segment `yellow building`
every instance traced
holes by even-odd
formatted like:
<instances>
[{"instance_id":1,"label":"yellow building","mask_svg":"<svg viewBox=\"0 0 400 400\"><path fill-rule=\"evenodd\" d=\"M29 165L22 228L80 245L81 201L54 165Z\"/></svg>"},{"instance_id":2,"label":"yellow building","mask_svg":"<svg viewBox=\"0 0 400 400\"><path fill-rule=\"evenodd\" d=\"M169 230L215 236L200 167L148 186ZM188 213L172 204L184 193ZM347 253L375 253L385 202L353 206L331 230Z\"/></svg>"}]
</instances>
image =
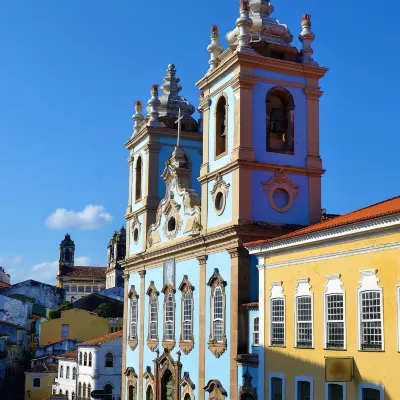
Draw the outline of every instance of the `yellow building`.
<instances>
[{"instance_id":1,"label":"yellow building","mask_svg":"<svg viewBox=\"0 0 400 400\"><path fill-rule=\"evenodd\" d=\"M57 376L58 368L58 364L52 364L35 365L34 367L25 372L25 393L24 400L42 400L51 396L52 392L52 385L53 381Z\"/></svg>"},{"instance_id":2,"label":"yellow building","mask_svg":"<svg viewBox=\"0 0 400 400\"><path fill-rule=\"evenodd\" d=\"M259 260L259 311L260 331L258 397L273 400L400 400L399 369L400 332L398 315L400 308L400 196L348 214L329 219L275 239L248 243L247 247L251 254L257 255Z\"/></svg>"},{"instance_id":3,"label":"yellow building","mask_svg":"<svg viewBox=\"0 0 400 400\"><path fill-rule=\"evenodd\" d=\"M45 345L67 339L76 339L80 341L85 341L110 333L112 324L110 324L109 320L98 316L94 313L79 309L70 309L62 312L60 318L50 320L43 322L41 326L40 345Z\"/></svg>"}]
</instances>

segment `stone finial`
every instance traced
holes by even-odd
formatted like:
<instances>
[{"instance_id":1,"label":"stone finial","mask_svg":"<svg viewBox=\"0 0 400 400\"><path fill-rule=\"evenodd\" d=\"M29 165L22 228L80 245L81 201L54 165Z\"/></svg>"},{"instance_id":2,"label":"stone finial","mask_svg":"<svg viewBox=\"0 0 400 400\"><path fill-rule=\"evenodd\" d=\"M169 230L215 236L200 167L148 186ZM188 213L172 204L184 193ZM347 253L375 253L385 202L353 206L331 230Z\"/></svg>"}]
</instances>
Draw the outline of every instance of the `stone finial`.
<instances>
[{"instance_id":1,"label":"stone finial","mask_svg":"<svg viewBox=\"0 0 400 400\"><path fill-rule=\"evenodd\" d=\"M221 53L222 53L223 49L222 45L219 42L220 35L219 34L217 25L213 25L211 28L211 42L209 46L208 45L207 50L210 54L210 59L208 63L209 63L210 67L210 71L215 69L218 65L218 58Z\"/></svg>"},{"instance_id":2,"label":"stone finial","mask_svg":"<svg viewBox=\"0 0 400 400\"><path fill-rule=\"evenodd\" d=\"M254 50L250 46L250 41L251 37L249 33L250 28L253 26L253 21L250 17L249 12L250 14L250 9L248 0L240 0L240 17L236 21L236 25L239 31L238 38L238 45L236 50L239 52L246 53L255 54Z\"/></svg>"},{"instance_id":3,"label":"stone finial","mask_svg":"<svg viewBox=\"0 0 400 400\"><path fill-rule=\"evenodd\" d=\"M202 90L200 93L200 104L198 108L199 116L199 121L198 132L203 132L203 109L201 108L201 104L204 98L204 93Z\"/></svg>"},{"instance_id":4,"label":"stone finial","mask_svg":"<svg viewBox=\"0 0 400 400\"><path fill-rule=\"evenodd\" d=\"M157 83L152 85L151 93L151 97L148 102L148 107L149 105L148 111L149 119L147 123L147 126L156 127L161 127L161 123L158 119L159 114L158 109L160 105L160 101L158 97L158 87Z\"/></svg>"},{"instance_id":5,"label":"stone finial","mask_svg":"<svg viewBox=\"0 0 400 400\"><path fill-rule=\"evenodd\" d=\"M315 36L311 30L311 15L305 13L302 17L302 21L301 25L302 27L302 31L299 35L299 39L302 44L301 56L301 60L303 64L318 66L318 63L314 60L312 56L313 54L313 50L311 46L312 42L315 38Z\"/></svg>"},{"instance_id":6,"label":"stone finial","mask_svg":"<svg viewBox=\"0 0 400 400\"><path fill-rule=\"evenodd\" d=\"M142 109L143 109L141 101L135 101L135 114L132 115L132 120L134 121L133 132L133 136L139 132L139 127L141 123L144 119L144 117L142 114Z\"/></svg>"}]
</instances>

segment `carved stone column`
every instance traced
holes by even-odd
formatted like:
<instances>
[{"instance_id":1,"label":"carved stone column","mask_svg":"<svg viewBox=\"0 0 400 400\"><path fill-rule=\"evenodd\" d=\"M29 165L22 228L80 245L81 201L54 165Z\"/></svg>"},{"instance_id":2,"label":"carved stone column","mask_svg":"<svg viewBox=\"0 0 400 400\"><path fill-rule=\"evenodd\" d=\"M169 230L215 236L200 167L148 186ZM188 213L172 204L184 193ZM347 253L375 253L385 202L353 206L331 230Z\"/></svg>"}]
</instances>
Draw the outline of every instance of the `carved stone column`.
<instances>
[{"instance_id":1,"label":"carved stone column","mask_svg":"<svg viewBox=\"0 0 400 400\"><path fill-rule=\"evenodd\" d=\"M181 352L179 351L177 352L178 358L174 366L175 372L175 382L174 380L175 388L175 400L181 400L180 391L180 387L181 375L182 363L181 365L180 360Z\"/></svg>"},{"instance_id":2,"label":"carved stone column","mask_svg":"<svg viewBox=\"0 0 400 400\"><path fill-rule=\"evenodd\" d=\"M250 265L248 253L243 247L236 247L228 250L231 258L231 280L230 284L231 294L230 302L231 306L230 317L230 336L228 339L228 343L230 351L230 400L236 400L237 396L238 380L236 359L239 352L245 350L247 346L248 331L247 314L242 309L241 305L249 300L249 269Z\"/></svg>"},{"instance_id":3,"label":"carved stone column","mask_svg":"<svg viewBox=\"0 0 400 400\"><path fill-rule=\"evenodd\" d=\"M159 364L158 366L159 351L157 347L156 354L156 358L157 359L153 360L154 370L154 400L159 400L160 398L160 391L159 372Z\"/></svg>"},{"instance_id":4,"label":"carved stone column","mask_svg":"<svg viewBox=\"0 0 400 400\"><path fill-rule=\"evenodd\" d=\"M123 276L124 280L124 309L123 326L122 349L122 370L121 375L122 377L121 398L125 400L126 384L126 379L125 375L126 367L127 335L127 310L128 298L127 300L128 293L129 277L129 273L125 273Z\"/></svg>"},{"instance_id":5,"label":"carved stone column","mask_svg":"<svg viewBox=\"0 0 400 400\"><path fill-rule=\"evenodd\" d=\"M205 390L204 392L205 382L205 362L206 340L206 334L205 330L206 322L206 269L207 255L203 255L198 257L200 274L199 281L199 325L198 323L199 330L199 364L198 387L198 397L200 400L204 400L205 396Z\"/></svg>"},{"instance_id":6,"label":"carved stone column","mask_svg":"<svg viewBox=\"0 0 400 400\"><path fill-rule=\"evenodd\" d=\"M140 280L140 296L139 300L140 306L140 326L139 349L139 377L138 392L138 396L141 400L143 397L143 373L144 367L143 369L144 347L144 319L145 297L145 279L146 271L144 270L139 272Z\"/></svg>"}]
</instances>

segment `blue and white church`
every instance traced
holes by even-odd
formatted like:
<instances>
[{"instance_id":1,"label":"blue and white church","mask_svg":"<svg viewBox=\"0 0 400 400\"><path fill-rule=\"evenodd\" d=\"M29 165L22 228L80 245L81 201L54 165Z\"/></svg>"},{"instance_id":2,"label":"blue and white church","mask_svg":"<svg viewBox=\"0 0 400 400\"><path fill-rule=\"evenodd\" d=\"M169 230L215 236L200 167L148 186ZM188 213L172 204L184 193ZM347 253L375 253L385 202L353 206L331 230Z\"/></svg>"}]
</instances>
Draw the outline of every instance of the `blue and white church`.
<instances>
[{"instance_id":1,"label":"blue and white church","mask_svg":"<svg viewBox=\"0 0 400 400\"><path fill-rule=\"evenodd\" d=\"M192 118L196 108L182 96L176 66L169 64L162 86L153 85L145 116L140 100L135 103L133 135L125 145L129 153L129 202L125 216L127 223L126 258L120 262L123 269L125 294L122 396L124 400L256 399L264 390L258 385L258 366L266 361L258 356L264 322L258 318L258 300L270 294L259 292L259 259L248 254L242 244L280 235L321 220L321 177L324 172L319 150L319 81L327 72L313 58L310 15L303 15L299 38L302 45L300 50L292 45L293 37L288 27L269 15L275 10L268 0L243 0L241 4L235 29L226 34L228 45L223 48L217 26L211 27L209 70L196 84L200 90L199 121Z\"/></svg>"}]
</instances>

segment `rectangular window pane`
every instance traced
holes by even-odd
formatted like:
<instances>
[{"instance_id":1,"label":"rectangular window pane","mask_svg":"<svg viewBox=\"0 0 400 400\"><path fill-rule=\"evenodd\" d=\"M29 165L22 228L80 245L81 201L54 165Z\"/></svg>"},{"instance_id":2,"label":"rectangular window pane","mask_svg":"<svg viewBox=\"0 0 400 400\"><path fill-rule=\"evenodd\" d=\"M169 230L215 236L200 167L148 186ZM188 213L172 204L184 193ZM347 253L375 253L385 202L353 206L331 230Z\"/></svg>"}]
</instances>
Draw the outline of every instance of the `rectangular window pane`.
<instances>
[{"instance_id":1,"label":"rectangular window pane","mask_svg":"<svg viewBox=\"0 0 400 400\"><path fill-rule=\"evenodd\" d=\"M334 384L329 384L328 387L328 400L343 400L344 396L343 390L343 386L342 385Z\"/></svg>"},{"instance_id":2,"label":"rectangular window pane","mask_svg":"<svg viewBox=\"0 0 400 400\"><path fill-rule=\"evenodd\" d=\"M65 285L64 288L64 290L68 292L69 290L70 292L70 286L69 285Z\"/></svg>"},{"instance_id":3,"label":"rectangular window pane","mask_svg":"<svg viewBox=\"0 0 400 400\"><path fill-rule=\"evenodd\" d=\"M298 381L297 384L297 399L295 400L310 400L311 398L311 387L310 382L306 381Z\"/></svg>"},{"instance_id":4,"label":"rectangular window pane","mask_svg":"<svg viewBox=\"0 0 400 400\"><path fill-rule=\"evenodd\" d=\"M86 292L91 292L92 291L92 287L90 286L86 286L85 289Z\"/></svg>"},{"instance_id":5,"label":"rectangular window pane","mask_svg":"<svg viewBox=\"0 0 400 400\"><path fill-rule=\"evenodd\" d=\"M375 389L364 389L366 388L362 389L362 400L380 400L380 391Z\"/></svg>"},{"instance_id":6,"label":"rectangular window pane","mask_svg":"<svg viewBox=\"0 0 400 400\"><path fill-rule=\"evenodd\" d=\"M312 323L311 296L304 296L300 297L297 297L296 301L297 303L297 347L305 347L309 348L312 347Z\"/></svg>"},{"instance_id":7,"label":"rectangular window pane","mask_svg":"<svg viewBox=\"0 0 400 400\"><path fill-rule=\"evenodd\" d=\"M332 294L326 296L327 330L327 342L326 344L327 348L344 348L344 294Z\"/></svg>"},{"instance_id":8,"label":"rectangular window pane","mask_svg":"<svg viewBox=\"0 0 400 400\"><path fill-rule=\"evenodd\" d=\"M271 302L271 345L280 345L280 346L284 345L285 334L284 327L284 299L272 299Z\"/></svg>"},{"instance_id":9,"label":"rectangular window pane","mask_svg":"<svg viewBox=\"0 0 400 400\"><path fill-rule=\"evenodd\" d=\"M100 289L96 286L93 286L92 290L93 288L93 292L98 292L99 290Z\"/></svg>"},{"instance_id":10,"label":"rectangular window pane","mask_svg":"<svg viewBox=\"0 0 400 400\"><path fill-rule=\"evenodd\" d=\"M61 329L61 336L64 337L68 337L69 335L69 324L62 324Z\"/></svg>"},{"instance_id":11,"label":"rectangular window pane","mask_svg":"<svg viewBox=\"0 0 400 400\"><path fill-rule=\"evenodd\" d=\"M255 319L254 317L253 330L253 344L254 346L258 346L259 344L259 319L257 316Z\"/></svg>"},{"instance_id":12,"label":"rectangular window pane","mask_svg":"<svg viewBox=\"0 0 400 400\"><path fill-rule=\"evenodd\" d=\"M84 292L84 286L79 286L78 288L78 292Z\"/></svg>"},{"instance_id":13,"label":"rectangular window pane","mask_svg":"<svg viewBox=\"0 0 400 400\"><path fill-rule=\"evenodd\" d=\"M71 292L77 292L77 287L75 286L71 286Z\"/></svg>"},{"instance_id":14,"label":"rectangular window pane","mask_svg":"<svg viewBox=\"0 0 400 400\"><path fill-rule=\"evenodd\" d=\"M361 350L378 350L382 349L382 332L381 309L381 293L377 291L370 291L366 292L361 292Z\"/></svg>"},{"instance_id":15,"label":"rectangular window pane","mask_svg":"<svg viewBox=\"0 0 400 400\"><path fill-rule=\"evenodd\" d=\"M283 383L281 378L279 378L273 377L275 378L271 378L271 400L282 400L283 398Z\"/></svg>"}]
</instances>

